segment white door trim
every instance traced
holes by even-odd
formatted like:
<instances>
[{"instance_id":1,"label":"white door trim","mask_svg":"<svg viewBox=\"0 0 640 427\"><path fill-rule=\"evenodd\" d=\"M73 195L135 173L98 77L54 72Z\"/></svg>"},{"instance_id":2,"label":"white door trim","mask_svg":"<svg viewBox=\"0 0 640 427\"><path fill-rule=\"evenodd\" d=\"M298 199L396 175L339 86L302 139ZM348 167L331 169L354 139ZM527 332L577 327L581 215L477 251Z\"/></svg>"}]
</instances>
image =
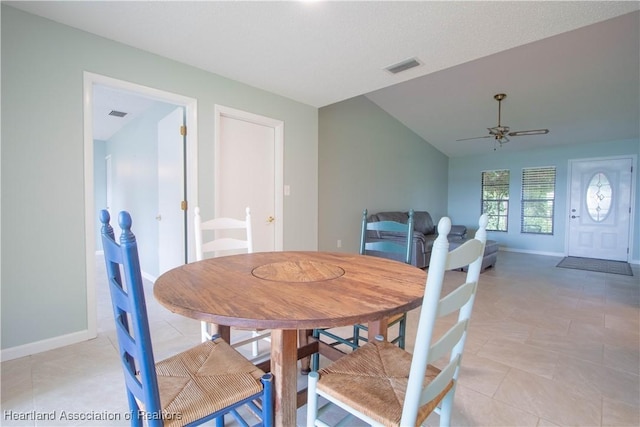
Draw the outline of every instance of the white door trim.
<instances>
[{"instance_id":1,"label":"white door trim","mask_svg":"<svg viewBox=\"0 0 640 427\"><path fill-rule=\"evenodd\" d=\"M187 134L187 199L190 206L197 206L198 202L197 159L198 136L197 125L197 100L189 97L85 71L83 77L84 149L84 180L85 210L85 250L87 306L87 327L88 339L97 337L96 273L95 264L96 249L95 232L98 221L94 211L94 167L93 130L93 85L98 84L138 93L144 96L161 101L183 106L186 110ZM189 219L187 233L193 235L193 220ZM189 239L190 244L188 250L190 257L194 252L193 239ZM193 215L189 209L189 218Z\"/></svg>"},{"instance_id":2,"label":"white door trim","mask_svg":"<svg viewBox=\"0 0 640 427\"><path fill-rule=\"evenodd\" d=\"M278 219L275 222L275 235L274 246L276 251L282 251L284 238L284 209L283 205L284 173L284 122L279 120L232 108L216 104L214 108L215 140L215 148L214 152L215 160L215 177L216 181L215 202L215 215L218 215L220 191L217 191L217 183L220 182L219 175L221 158L220 153L220 124L222 116L245 121L273 128L274 132L275 145L274 162L275 179L274 188L275 217Z\"/></svg>"},{"instance_id":3,"label":"white door trim","mask_svg":"<svg viewBox=\"0 0 640 427\"><path fill-rule=\"evenodd\" d=\"M566 216L571 211L571 191L572 179L571 175L573 168L573 164L577 162L592 161L601 161L627 159L631 158L632 162L631 193L630 207L631 205L629 232L629 251L627 261L631 263L634 250L635 222L635 201L637 177L637 155L632 154L622 155L603 157L587 158L569 159L568 163L566 183L567 187L566 197L565 221L565 233L564 256L568 256L569 251L570 229L568 222L568 216Z\"/></svg>"}]
</instances>

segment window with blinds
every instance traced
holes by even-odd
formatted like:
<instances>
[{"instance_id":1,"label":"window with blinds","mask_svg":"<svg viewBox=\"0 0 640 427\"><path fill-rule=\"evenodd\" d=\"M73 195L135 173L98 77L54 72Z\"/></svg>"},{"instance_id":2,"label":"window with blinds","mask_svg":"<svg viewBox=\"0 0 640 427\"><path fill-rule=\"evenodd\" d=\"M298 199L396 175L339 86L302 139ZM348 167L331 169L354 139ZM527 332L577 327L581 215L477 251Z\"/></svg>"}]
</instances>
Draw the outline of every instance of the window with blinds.
<instances>
[{"instance_id":1,"label":"window with blinds","mask_svg":"<svg viewBox=\"0 0 640 427\"><path fill-rule=\"evenodd\" d=\"M508 229L509 188L510 170L495 170L493 171L486 171L482 172L482 213L486 213L488 217L487 231L501 231L506 232Z\"/></svg>"},{"instance_id":2,"label":"window with blinds","mask_svg":"<svg viewBox=\"0 0 640 427\"><path fill-rule=\"evenodd\" d=\"M529 168L523 169L522 177L521 218L521 233L543 234L552 235L554 231L554 223L553 223L555 200L555 187L556 171L555 167L540 167L538 168Z\"/></svg>"}]
</instances>

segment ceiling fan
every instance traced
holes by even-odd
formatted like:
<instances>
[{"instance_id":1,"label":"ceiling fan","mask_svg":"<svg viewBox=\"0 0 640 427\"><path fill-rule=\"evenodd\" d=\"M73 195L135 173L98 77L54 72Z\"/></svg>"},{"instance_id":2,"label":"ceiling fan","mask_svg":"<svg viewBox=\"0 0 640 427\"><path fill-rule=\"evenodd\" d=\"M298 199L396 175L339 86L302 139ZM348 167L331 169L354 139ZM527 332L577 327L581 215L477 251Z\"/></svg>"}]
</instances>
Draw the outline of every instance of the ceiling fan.
<instances>
[{"instance_id":1,"label":"ceiling fan","mask_svg":"<svg viewBox=\"0 0 640 427\"><path fill-rule=\"evenodd\" d=\"M510 127L501 125L501 102L505 99L507 95L503 93L494 95L494 99L498 101L498 122L497 126L491 128L487 128L489 132L489 135L456 140L460 141L485 138L493 138L501 146L505 143L509 142L508 136L512 137L517 136L540 135L549 133L549 129L543 129L520 131L514 131L510 132Z\"/></svg>"}]
</instances>

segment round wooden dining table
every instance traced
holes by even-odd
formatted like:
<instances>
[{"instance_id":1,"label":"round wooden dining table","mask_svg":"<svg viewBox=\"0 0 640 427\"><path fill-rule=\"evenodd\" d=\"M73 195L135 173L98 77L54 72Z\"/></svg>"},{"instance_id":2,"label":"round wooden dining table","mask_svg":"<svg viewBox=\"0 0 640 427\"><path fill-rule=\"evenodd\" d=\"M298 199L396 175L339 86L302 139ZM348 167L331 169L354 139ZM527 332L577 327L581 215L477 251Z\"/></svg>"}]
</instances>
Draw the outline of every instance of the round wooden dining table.
<instances>
[{"instance_id":1,"label":"round wooden dining table","mask_svg":"<svg viewBox=\"0 0 640 427\"><path fill-rule=\"evenodd\" d=\"M154 296L160 303L171 311L191 318L219 325L221 336L229 340L229 327L256 329L271 329L271 356L270 367L275 379L274 392L274 413L276 426L296 426L297 393L298 330L343 326L368 322L369 338L379 334L386 336L387 319L396 314L406 312L421 305L426 281L426 273L421 269L399 262L377 257L344 253L293 251L233 255L208 259L188 264L169 270L157 279L154 286Z\"/></svg>"}]
</instances>

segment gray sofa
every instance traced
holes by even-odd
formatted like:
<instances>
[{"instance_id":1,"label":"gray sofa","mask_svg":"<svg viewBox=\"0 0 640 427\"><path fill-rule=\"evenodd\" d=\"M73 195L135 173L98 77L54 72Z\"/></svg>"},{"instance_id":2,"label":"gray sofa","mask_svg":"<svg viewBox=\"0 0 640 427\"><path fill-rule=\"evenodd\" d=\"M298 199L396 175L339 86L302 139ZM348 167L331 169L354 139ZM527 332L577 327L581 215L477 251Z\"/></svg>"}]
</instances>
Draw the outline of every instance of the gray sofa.
<instances>
[{"instance_id":1,"label":"gray sofa","mask_svg":"<svg viewBox=\"0 0 640 427\"><path fill-rule=\"evenodd\" d=\"M436 231L436 227L429 213L425 211L414 211L414 228L412 254L412 264L420 268L424 268L428 266L431 254L432 245L437 236ZM368 222L385 221L394 221L402 223L407 223L408 219L408 212L392 211L394 212L381 212L368 216ZM367 239L370 241L381 240L392 240L401 242L405 241L405 237L396 233L368 231ZM466 226L458 225L453 225L447 239L451 242L461 242L465 240L467 230ZM395 259L399 261L404 261L404 257L400 255L385 253L374 253L372 255Z\"/></svg>"}]
</instances>

